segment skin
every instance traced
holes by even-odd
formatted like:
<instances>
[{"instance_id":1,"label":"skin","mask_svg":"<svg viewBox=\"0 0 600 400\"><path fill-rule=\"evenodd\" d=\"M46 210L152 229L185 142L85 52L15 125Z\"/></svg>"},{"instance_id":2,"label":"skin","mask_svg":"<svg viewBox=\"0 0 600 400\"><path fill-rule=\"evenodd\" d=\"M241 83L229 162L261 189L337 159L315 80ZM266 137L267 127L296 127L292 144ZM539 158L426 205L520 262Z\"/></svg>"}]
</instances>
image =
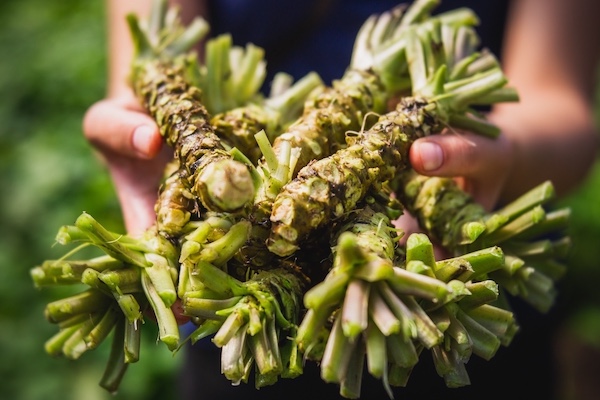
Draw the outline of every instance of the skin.
<instances>
[{"instance_id":1,"label":"skin","mask_svg":"<svg viewBox=\"0 0 600 400\"><path fill-rule=\"evenodd\" d=\"M509 15L503 60L503 68L512 86L518 90L521 102L496 106L488 117L503 131L498 139L490 140L465 132L452 132L420 139L411 147L410 158L413 167L421 174L454 177L487 209L506 203L544 180L551 179L559 195L567 194L582 182L595 159L599 137L594 124L592 105L595 73L600 54L600 26L596 21L600 11L600 3L586 0L520 0L515 2ZM125 81L132 52L124 15L131 10L141 16L148 14L149 3L129 0L108 0L110 73L107 97L91 106L84 118L83 129L86 137L103 157L113 179L121 204L126 227L130 234L140 233L155 222L154 205L163 168L169 156L153 120L143 112ZM170 3L181 5L184 16L206 15L202 1L174 0ZM414 224L405 216L397 223L410 233Z\"/></svg>"}]
</instances>

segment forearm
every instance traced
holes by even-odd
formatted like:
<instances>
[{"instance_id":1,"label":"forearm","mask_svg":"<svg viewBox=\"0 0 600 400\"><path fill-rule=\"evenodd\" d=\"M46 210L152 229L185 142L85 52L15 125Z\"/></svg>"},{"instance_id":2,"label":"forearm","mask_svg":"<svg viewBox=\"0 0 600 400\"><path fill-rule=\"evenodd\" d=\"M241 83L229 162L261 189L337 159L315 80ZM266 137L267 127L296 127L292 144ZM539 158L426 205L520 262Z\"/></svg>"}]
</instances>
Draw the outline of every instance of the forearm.
<instances>
[{"instance_id":1,"label":"forearm","mask_svg":"<svg viewBox=\"0 0 600 400\"><path fill-rule=\"evenodd\" d=\"M509 201L533 185L545 179L552 179L559 194L564 194L581 183L594 159L598 145L598 136L593 116L593 98L600 52L600 28L596 17L600 11L600 3L583 0L515 0L508 18L503 59L503 67L510 82L520 94L520 102L499 106L491 116L514 145L513 167L501 199Z\"/></svg>"},{"instance_id":2,"label":"forearm","mask_svg":"<svg viewBox=\"0 0 600 400\"><path fill-rule=\"evenodd\" d=\"M130 64L133 54L133 45L126 20L127 14L134 13L144 19L149 15L151 9L152 1L126 0L107 0L108 62L108 82L107 95L112 98L131 95L128 80ZM187 24L196 16L205 16L207 12L205 1L195 0L169 0L169 4L180 8L183 22Z\"/></svg>"},{"instance_id":3,"label":"forearm","mask_svg":"<svg viewBox=\"0 0 600 400\"><path fill-rule=\"evenodd\" d=\"M529 189L545 180L552 180L559 195L565 195L582 183L594 162L599 142L599 136L590 104L573 94L569 96L562 92L546 91L539 89L535 92L527 92L519 103L498 107L489 117L499 125L513 146L513 160L511 170L500 198L501 204L512 200Z\"/></svg>"},{"instance_id":4,"label":"forearm","mask_svg":"<svg viewBox=\"0 0 600 400\"><path fill-rule=\"evenodd\" d=\"M108 82L107 95L112 98L121 97L130 93L129 86L127 80L130 64L133 54L133 44L130 37L126 19L126 14L133 13L145 17L149 15L151 5L151 1L117 0L107 0L107 7L108 56Z\"/></svg>"}]
</instances>

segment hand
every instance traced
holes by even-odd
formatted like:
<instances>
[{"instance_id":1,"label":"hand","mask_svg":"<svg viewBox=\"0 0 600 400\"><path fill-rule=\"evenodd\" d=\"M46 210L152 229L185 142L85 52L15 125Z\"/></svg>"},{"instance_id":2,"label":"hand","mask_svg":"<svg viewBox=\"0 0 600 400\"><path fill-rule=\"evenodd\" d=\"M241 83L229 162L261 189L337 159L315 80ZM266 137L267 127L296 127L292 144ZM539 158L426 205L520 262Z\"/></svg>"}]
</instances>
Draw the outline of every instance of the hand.
<instances>
[{"instance_id":1,"label":"hand","mask_svg":"<svg viewBox=\"0 0 600 400\"><path fill-rule=\"evenodd\" d=\"M144 112L132 93L120 97L101 100L90 107L83 120L83 129L86 138L100 153L106 163L113 180L121 206L127 232L132 235L141 234L156 221L154 206L165 165L172 156L172 151L164 145L157 126L153 119Z\"/></svg>"},{"instance_id":2,"label":"hand","mask_svg":"<svg viewBox=\"0 0 600 400\"><path fill-rule=\"evenodd\" d=\"M454 177L461 187L466 191L487 210L491 211L498 203L510 173L514 155L512 151L513 147L506 135L501 134L498 138L494 139L487 138L467 132L449 130L443 134L430 136L417 140L411 147L409 156L412 167L420 174L430 176ZM404 235L400 243L404 243L410 234L421 231L417 222L410 214L406 213L393 223L404 231ZM436 258L442 259L450 256L445 249L435 246Z\"/></svg>"},{"instance_id":3,"label":"hand","mask_svg":"<svg viewBox=\"0 0 600 400\"><path fill-rule=\"evenodd\" d=\"M506 135L501 134L498 138L492 139L467 132L448 130L442 134L429 136L416 141L410 149L410 161L413 168L422 175L432 176L455 177L460 186L488 211L492 210L498 203L505 186L513 164L513 148Z\"/></svg>"}]
</instances>

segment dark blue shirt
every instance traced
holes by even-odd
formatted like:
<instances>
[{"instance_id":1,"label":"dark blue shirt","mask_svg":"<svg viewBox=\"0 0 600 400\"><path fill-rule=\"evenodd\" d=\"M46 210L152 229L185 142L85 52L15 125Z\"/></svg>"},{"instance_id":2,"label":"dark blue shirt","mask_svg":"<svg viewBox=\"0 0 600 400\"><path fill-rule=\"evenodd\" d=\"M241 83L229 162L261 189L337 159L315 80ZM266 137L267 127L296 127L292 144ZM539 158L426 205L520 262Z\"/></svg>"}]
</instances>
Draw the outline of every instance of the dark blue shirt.
<instances>
[{"instance_id":1,"label":"dark blue shirt","mask_svg":"<svg viewBox=\"0 0 600 400\"><path fill-rule=\"evenodd\" d=\"M350 61L354 40L360 27L371 14L384 12L401 3L393 0L310 0L293 1L273 0L211 0L209 4L209 16L212 34L231 33L235 44L242 45L251 42L265 49L269 79L275 72L282 71L289 73L297 79L311 71L317 71L326 83L342 76ZM433 13L455 9L461 7L470 7L479 17L481 22L477 29L483 45L499 56L508 0L481 0L477 1L443 0Z\"/></svg>"}]
</instances>

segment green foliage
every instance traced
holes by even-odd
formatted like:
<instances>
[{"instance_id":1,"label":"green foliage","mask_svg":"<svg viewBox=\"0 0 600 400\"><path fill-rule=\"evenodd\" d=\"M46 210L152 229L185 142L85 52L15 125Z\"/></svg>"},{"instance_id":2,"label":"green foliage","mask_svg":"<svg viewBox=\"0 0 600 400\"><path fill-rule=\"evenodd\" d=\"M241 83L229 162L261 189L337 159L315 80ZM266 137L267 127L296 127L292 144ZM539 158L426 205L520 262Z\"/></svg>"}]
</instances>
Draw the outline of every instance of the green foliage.
<instances>
[{"instance_id":1,"label":"green foliage","mask_svg":"<svg viewBox=\"0 0 600 400\"><path fill-rule=\"evenodd\" d=\"M3 190L0 199L0 305L0 375L0 392L2 398L38 400L101 399L113 398L98 386L106 358L108 343L75 363L49 357L44 351L44 342L57 330L43 319L43 308L47 302L60 297L56 290L35 290L28 271L44 260L60 256L65 249L53 245L56 232L61 225L72 224L82 211L89 212L115 231L123 231L120 210L110 178L101 162L83 136L81 126L84 113L92 103L103 97L106 83L105 16L102 1L72 0L53 2L42 0L4 1L0 3L0 48L2 55L0 66L0 92L4 94L0 106L0 186ZM167 350L155 344L156 336L151 335L153 329L146 329L142 359L155 361L132 365L116 398L145 399L172 397L175 360Z\"/></svg>"},{"instance_id":2,"label":"green foliage","mask_svg":"<svg viewBox=\"0 0 600 400\"><path fill-rule=\"evenodd\" d=\"M599 244L600 232L600 176L600 160L598 160L583 185L570 195L561 200L561 204L568 205L572 211L571 236L573 244L570 254L569 268L559 301L565 302L564 306L568 313L575 313L580 309L590 305L600 306L600 293L597 289L597 284L600 279L600 248Z\"/></svg>"},{"instance_id":3,"label":"green foliage","mask_svg":"<svg viewBox=\"0 0 600 400\"><path fill-rule=\"evenodd\" d=\"M572 211L570 234L573 244L569 261L569 269L558 300L566 320L566 325L579 337L590 344L600 348L600 344L597 339L600 335L600 293L597 289L597 283L600 279L600 248L599 244L600 232L600 171L600 155L598 155L596 162L583 184L574 192L561 200L559 205L565 205L570 207ZM600 67L597 72L597 82L595 94L595 110L596 124L600 127Z\"/></svg>"}]
</instances>

